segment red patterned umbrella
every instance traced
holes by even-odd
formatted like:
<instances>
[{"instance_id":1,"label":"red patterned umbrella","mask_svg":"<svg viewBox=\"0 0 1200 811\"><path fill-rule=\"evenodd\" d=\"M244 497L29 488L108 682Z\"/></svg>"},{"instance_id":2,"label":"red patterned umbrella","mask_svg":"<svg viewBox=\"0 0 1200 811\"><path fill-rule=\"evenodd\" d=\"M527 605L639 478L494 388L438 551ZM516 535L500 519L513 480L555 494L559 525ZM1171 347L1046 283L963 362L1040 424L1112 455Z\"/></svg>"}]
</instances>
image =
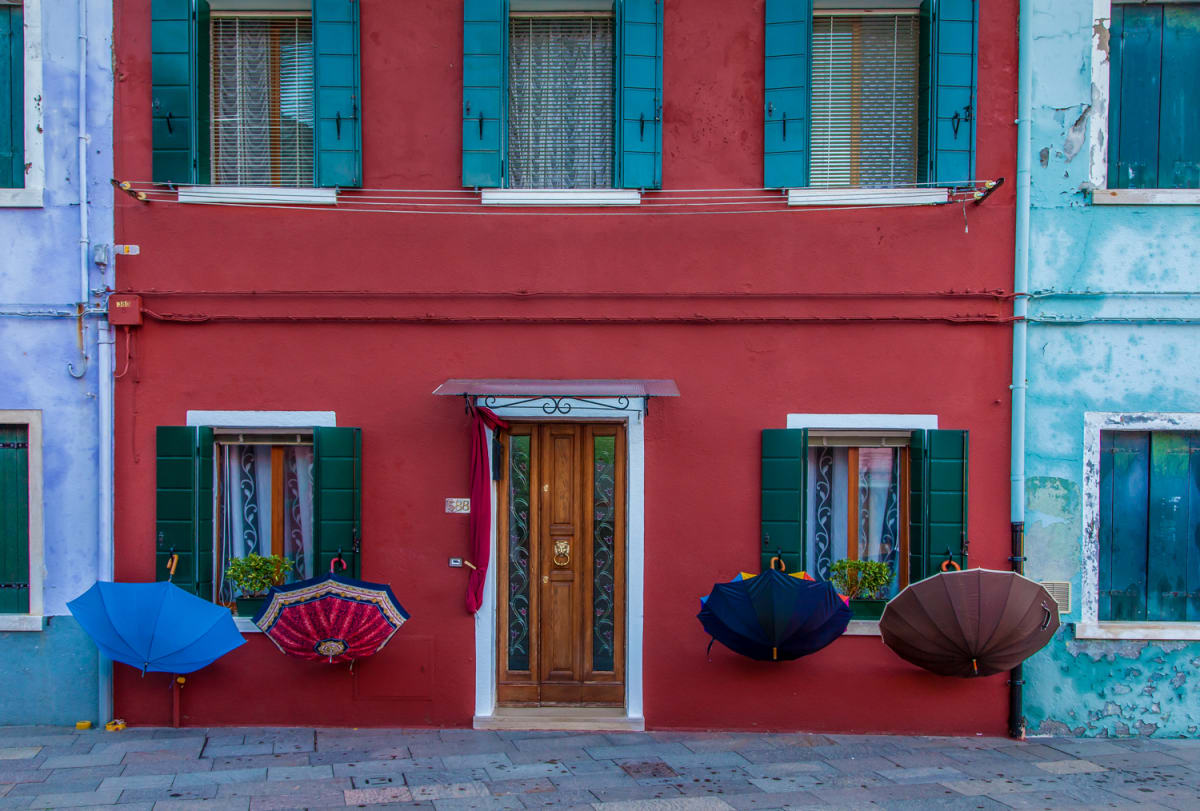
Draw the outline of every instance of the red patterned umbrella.
<instances>
[{"instance_id":1,"label":"red patterned umbrella","mask_svg":"<svg viewBox=\"0 0 1200 811\"><path fill-rule=\"evenodd\" d=\"M315 661L343 662L374 654L383 648L409 616L388 585L370 583L331 574L272 588L268 600L252 620L285 654Z\"/></svg>"}]
</instances>

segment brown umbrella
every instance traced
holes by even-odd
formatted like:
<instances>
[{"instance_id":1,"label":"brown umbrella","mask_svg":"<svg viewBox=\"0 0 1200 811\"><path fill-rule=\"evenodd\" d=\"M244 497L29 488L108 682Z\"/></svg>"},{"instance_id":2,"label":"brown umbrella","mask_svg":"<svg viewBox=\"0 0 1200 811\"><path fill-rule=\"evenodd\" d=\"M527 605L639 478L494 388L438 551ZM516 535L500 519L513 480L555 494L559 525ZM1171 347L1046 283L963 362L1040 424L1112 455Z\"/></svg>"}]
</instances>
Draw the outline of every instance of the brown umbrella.
<instances>
[{"instance_id":1,"label":"brown umbrella","mask_svg":"<svg viewBox=\"0 0 1200 811\"><path fill-rule=\"evenodd\" d=\"M909 586L888 603L878 624L884 643L905 660L938 674L962 677L988 676L1012 669L1047 644L1059 626L1057 603L1041 585L1013 572L973 569L964 571L943 572Z\"/></svg>"}]
</instances>

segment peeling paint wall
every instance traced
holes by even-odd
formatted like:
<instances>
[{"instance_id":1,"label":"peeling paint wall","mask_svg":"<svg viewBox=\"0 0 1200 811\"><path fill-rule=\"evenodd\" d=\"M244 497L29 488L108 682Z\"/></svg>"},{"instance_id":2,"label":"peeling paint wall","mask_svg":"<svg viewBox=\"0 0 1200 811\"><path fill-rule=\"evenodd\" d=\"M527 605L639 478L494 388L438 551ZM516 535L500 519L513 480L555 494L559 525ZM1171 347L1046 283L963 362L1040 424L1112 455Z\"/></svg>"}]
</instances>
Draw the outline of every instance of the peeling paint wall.
<instances>
[{"instance_id":1,"label":"peeling paint wall","mask_svg":"<svg viewBox=\"0 0 1200 811\"><path fill-rule=\"evenodd\" d=\"M41 15L45 194L42 208L0 208L0 338L0 410L35 409L42 411L44 476L45 560L44 610L48 620L40 632L0 632L0 723L63 723L95 718L97 707L96 649L70 616L65 604L91 585L96 576L98 506L98 397L96 315L51 318L47 313L76 312L83 296L80 262L78 95L79 5L68 0L42 0ZM108 246L113 242L112 141L112 6L99 0L87 0L87 118L89 247ZM102 269L89 260L89 288L103 286Z\"/></svg>"},{"instance_id":2,"label":"peeling paint wall","mask_svg":"<svg viewBox=\"0 0 1200 811\"><path fill-rule=\"evenodd\" d=\"M1034 76L1032 256L1028 364L1026 518L1027 570L1034 579L1068 581L1072 587L1072 605L1054 642L1026 663L1025 705L1029 734L1185 736L1200 731L1200 643L1123 640L1075 639L1075 624L1081 617L1085 489L1095 486L1095 476L1084 475L1084 412L1200 412L1200 378L1193 371L1200 352L1200 296L1187 291L1200 291L1200 217L1195 206L1092 206L1089 199L1094 176L1093 161L1105 159L1106 82L1094 80L1093 53L1103 65L1108 49L1107 21L1095 21L1090 3L1035 2L1033 54ZM1037 323L1038 318L1072 319L1073 325ZM1167 323L1161 319L1197 319L1196 324Z\"/></svg>"}]
</instances>

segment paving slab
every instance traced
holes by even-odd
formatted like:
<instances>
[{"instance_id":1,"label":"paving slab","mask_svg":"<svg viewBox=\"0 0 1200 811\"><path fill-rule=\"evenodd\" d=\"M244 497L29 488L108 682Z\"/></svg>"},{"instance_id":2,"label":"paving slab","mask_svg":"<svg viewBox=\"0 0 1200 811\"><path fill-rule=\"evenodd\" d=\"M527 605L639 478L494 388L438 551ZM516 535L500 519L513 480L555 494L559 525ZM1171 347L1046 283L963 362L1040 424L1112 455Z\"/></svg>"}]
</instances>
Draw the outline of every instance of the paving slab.
<instances>
[{"instance_id":1,"label":"paving slab","mask_svg":"<svg viewBox=\"0 0 1200 811\"><path fill-rule=\"evenodd\" d=\"M0 746L0 760L21 760L34 758L44 747L35 745L33 746Z\"/></svg>"},{"instance_id":2,"label":"paving slab","mask_svg":"<svg viewBox=\"0 0 1200 811\"><path fill-rule=\"evenodd\" d=\"M39 795L35 796L29 807L34 808L58 808L111 805L117 802L122 792L118 789L109 789L102 791L93 791L58 793Z\"/></svg>"}]
</instances>

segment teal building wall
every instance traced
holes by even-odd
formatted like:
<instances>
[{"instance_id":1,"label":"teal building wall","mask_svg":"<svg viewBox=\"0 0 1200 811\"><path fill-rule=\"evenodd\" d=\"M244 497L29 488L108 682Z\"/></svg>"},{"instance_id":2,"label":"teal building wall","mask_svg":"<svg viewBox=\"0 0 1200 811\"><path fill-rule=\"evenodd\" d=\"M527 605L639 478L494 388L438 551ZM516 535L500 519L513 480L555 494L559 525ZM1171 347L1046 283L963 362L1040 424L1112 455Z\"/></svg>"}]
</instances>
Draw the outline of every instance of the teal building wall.
<instances>
[{"instance_id":1,"label":"teal building wall","mask_svg":"<svg viewBox=\"0 0 1200 811\"><path fill-rule=\"evenodd\" d=\"M1091 488L1098 492L1098 472L1085 462L1085 413L1122 412L1132 420L1151 414L1200 412L1200 296L1187 291L1200 291L1200 205L1095 205L1093 161L1105 161L1107 97L1092 68L1107 70L1108 19L1094 19L1092 2L1035 0L1033 51L1020 57L1034 62L1031 277L1026 444L1026 572L1039 581L1065 581L1071 583L1071 608L1052 643L1026 663L1025 710L1029 734L1191 736L1200 730L1200 641L1079 638L1088 555L1085 501Z\"/></svg>"}]
</instances>

